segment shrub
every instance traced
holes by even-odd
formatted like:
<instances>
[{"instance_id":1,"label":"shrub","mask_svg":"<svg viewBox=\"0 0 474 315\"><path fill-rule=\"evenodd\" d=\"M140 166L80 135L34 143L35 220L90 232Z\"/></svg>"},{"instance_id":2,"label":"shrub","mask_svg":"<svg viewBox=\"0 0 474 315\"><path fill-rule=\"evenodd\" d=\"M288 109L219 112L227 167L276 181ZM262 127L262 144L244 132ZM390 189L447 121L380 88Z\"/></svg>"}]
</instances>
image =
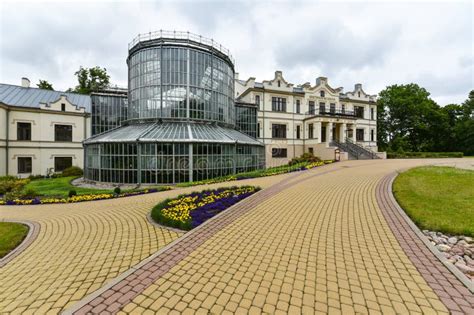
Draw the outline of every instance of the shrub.
<instances>
[{"instance_id":1,"label":"shrub","mask_svg":"<svg viewBox=\"0 0 474 315\"><path fill-rule=\"evenodd\" d=\"M43 179L46 177L42 175L31 175L27 178L31 181L32 180Z\"/></svg>"},{"instance_id":2,"label":"shrub","mask_svg":"<svg viewBox=\"0 0 474 315\"><path fill-rule=\"evenodd\" d=\"M28 179L18 179L14 177L6 176L1 178L3 179L1 180L0 181L0 195L3 194L16 191L18 193L22 190L24 186L30 182L30 180Z\"/></svg>"},{"instance_id":3,"label":"shrub","mask_svg":"<svg viewBox=\"0 0 474 315\"><path fill-rule=\"evenodd\" d=\"M27 188L22 191L21 196L23 198L34 198L38 196L38 194L36 190L32 188Z\"/></svg>"},{"instance_id":4,"label":"shrub","mask_svg":"<svg viewBox=\"0 0 474 315\"><path fill-rule=\"evenodd\" d=\"M312 163L321 161L319 158L308 152L304 153L299 157L294 158L291 160L290 160L288 164L291 166L292 165L303 163Z\"/></svg>"},{"instance_id":5,"label":"shrub","mask_svg":"<svg viewBox=\"0 0 474 315\"><path fill-rule=\"evenodd\" d=\"M463 157L463 153L461 152L408 152L399 151L395 152L391 152L387 153L387 158L392 159L396 159L417 158L458 158Z\"/></svg>"},{"instance_id":6,"label":"shrub","mask_svg":"<svg viewBox=\"0 0 474 315\"><path fill-rule=\"evenodd\" d=\"M119 195L121 192L121 188L119 187L115 187L114 190L114 194Z\"/></svg>"},{"instance_id":7,"label":"shrub","mask_svg":"<svg viewBox=\"0 0 474 315\"><path fill-rule=\"evenodd\" d=\"M62 172L61 176L65 177L74 176L81 176L83 175L83 171L80 167L74 166L70 166L72 167L67 168Z\"/></svg>"},{"instance_id":8,"label":"shrub","mask_svg":"<svg viewBox=\"0 0 474 315\"><path fill-rule=\"evenodd\" d=\"M69 191L68 195L70 198L77 195L77 194L76 190L73 189Z\"/></svg>"}]
</instances>

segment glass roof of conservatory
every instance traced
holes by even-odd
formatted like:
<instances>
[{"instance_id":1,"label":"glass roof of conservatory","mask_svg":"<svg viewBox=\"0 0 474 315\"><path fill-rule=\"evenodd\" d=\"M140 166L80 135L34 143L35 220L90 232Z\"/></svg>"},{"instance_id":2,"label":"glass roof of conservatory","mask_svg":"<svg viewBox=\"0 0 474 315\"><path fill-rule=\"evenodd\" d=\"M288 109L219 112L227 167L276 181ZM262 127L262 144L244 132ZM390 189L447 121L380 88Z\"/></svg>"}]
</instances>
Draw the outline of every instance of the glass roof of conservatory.
<instances>
[{"instance_id":1,"label":"glass roof of conservatory","mask_svg":"<svg viewBox=\"0 0 474 315\"><path fill-rule=\"evenodd\" d=\"M229 128L225 128L214 124L204 123L174 122L166 122L162 123L145 123L128 125L120 127L92 137L84 141L85 144L112 142L188 142L233 143L256 145L263 145L262 143L251 137L236 130Z\"/></svg>"}]
</instances>

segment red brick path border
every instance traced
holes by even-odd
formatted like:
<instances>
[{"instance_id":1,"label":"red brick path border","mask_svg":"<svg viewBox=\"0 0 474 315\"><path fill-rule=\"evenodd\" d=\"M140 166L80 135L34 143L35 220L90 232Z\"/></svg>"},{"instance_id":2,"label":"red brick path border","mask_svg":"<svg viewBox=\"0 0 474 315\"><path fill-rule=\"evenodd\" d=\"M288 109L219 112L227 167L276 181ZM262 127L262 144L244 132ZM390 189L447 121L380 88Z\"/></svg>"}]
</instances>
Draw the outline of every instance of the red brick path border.
<instances>
[{"instance_id":1,"label":"red brick path border","mask_svg":"<svg viewBox=\"0 0 474 315\"><path fill-rule=\"evenodd\" d=\"M474 296L464 284L434 255L421 238L425 237L413 223L399 206L394 197L392 191L392 184L398 173L393 173L384 177L377 186L376 195L378 204L389 226L406 254L428 284L439 297L452 314L474 314ZM471 281L471 290L473 285Z\"/></svg>"},{"instance_id":2,"label":"red brick path border","mask_svg":"<svg viewBox=\"0 0 474 315\"><path fill-rule=\"evenodd\" d=\"M90 296L86 298L65 312L65 314L82 314L115 313L128 304L137 296L158 279L185 258L207 240L243 215L274 195L288 188L311 178L344 169L340 166L329 170L311 175L298 180L290 181L303 173L298 172L282 181L251 196L243 200L202 225L194 229L187 233L181 238L172 243L152 259L136 269L131 271L126 277L111 287L96 295L92 293L93 298L89 300ZM351 167L357 167L364 166L364 164ZM82 305L81 303L88 302Z\"/></svg>"}]
</instances>

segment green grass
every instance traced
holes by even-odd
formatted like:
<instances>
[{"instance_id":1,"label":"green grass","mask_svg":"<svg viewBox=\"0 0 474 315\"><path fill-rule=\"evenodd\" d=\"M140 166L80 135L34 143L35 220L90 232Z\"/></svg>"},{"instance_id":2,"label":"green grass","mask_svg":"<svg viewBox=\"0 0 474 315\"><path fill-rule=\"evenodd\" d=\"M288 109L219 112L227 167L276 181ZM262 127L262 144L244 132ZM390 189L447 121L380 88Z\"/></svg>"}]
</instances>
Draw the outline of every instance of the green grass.
<instances>
[{"instance_id":1,"label":"green grass","mask_svg":"<svg viewBox=\"0 0 474 315\"><path fill-rule=\"evenodd\" d=\"M28 227L25 225L17 223L4 222L0 222L0 258L1 258L8 254L12 250L19 245L26 236L28 232Z\"/></svg>"},{"instance_id":2,"label":"green grass","mask_svg":"<svg viewBox=\"0 0 474 315\"><path fill-rule=\"evenodd\" d=\"M474 236L474 171L460 169L449 167L437 167L431 166L411 169L399 175L396 179L393 187L394 195L401 206L415 223L422 229L437 231L449 234Z\"/></svg>"},{"instance_id":3,"label":"green grass","mask_svg":"<svg viewBox=\"0 0 474 315\"><path fill-rule=\"evenodd\" d=\"M73 186L71 182L75 177L59 177L57 178L51 178L34 180L27 184L23 189L24 190L32 189L41 196L52 196L66 198L70 190L75 190L78 195L88 194L109 193L113 192L113 189L106 190L102 189L86 188Z\"/></svg>"}]
</instances>

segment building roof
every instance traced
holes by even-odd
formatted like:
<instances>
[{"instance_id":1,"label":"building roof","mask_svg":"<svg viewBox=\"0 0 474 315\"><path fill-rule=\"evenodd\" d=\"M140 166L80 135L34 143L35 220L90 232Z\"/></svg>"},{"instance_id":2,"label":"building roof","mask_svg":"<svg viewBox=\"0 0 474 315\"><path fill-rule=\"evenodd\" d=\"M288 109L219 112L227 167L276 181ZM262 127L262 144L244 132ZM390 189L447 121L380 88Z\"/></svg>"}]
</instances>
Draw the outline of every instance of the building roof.
<instances>
[{"instance_id":1,"label":"building roof","mask_svg":"<svg viewBox=\"0 0 474 315\"><path fill-rule=\"evenodd\" d=\"M204 123L174 122L165 122L163 123L146 123L126 125L92 137L84 141L85 144L111 142L133 142L137 141L142 142L194 142L217 143L231 143L256 145L260 146L264 144L236 130L219 126L214 124Z\"/></svg>"},{"instance_id":2,"label":"building roof","mask_svg":"<svg viewBox=\"0 0 474 315\"><path fill-rule=\"evenodd\" d=\"M36 108L40 108L40 104L49 104L55 102L60 99L63 94L70 103L78 107L83 108L89 113L91 112L91 100L89 95L80 94L58 91L54 91L36 88L19 86L0 83L0 103L12 106Z\"/></svg>"}]
</instances>

